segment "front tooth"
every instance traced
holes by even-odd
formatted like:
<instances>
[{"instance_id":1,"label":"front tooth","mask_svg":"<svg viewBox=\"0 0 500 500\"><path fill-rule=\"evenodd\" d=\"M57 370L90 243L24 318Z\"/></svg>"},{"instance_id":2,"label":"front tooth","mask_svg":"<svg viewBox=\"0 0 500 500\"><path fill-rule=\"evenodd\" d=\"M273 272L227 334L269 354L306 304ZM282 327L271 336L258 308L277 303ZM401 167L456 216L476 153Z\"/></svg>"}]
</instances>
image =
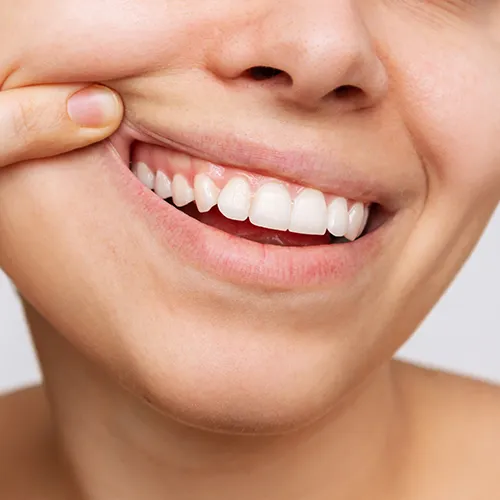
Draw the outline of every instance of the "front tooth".
<instances>
[{"instance_id":1,"label":"front tooth","mask_svg":"<svg viewBox=\"0 0 500 500\"><path fill-rule=\"evenodd\" d=\"M225 186L220 193L218 201L218 208L223 215L229 219L240 221L244 221L248 218L251 201L251 192L250 185L246 179L242 177L233 177Z\"/></svg>"},{"instance_id":2,"label":"front tooth","mask_svg":"<svg viewBox=\"0 0 500 500\"><path fill-rule=\"evenodd\" d=\"M161 171L157 171L156 176L154 190L159 197L165 199L172 197L172 187L171 182L167 175Z\"/></svg>"},{"instance_id":3,"label":"front tooth","mask_svg":"<svg viewBox=\"0 0 500 500\"><path fill-rule=\"evenodd\" d=\"M194 191L196 204L199 212L207 212L217 204L218 199L220 192L220 190L209 176L205 174L197 174L194 180Z\"/></svg>"},{"instance_id":4,"label":"front tooth","mask_svg":"<svg viewBox=\"0 0 500 500\"><path fill-rule=\"evenodd\" d=\"M349 224L349 216L347 202L346 198L337 197L328 205L328 231L334 236L339 237L343 237L348 230Z\"/></svg>"},{"instance_id":5,"label":"front tooth","mask_svg":"<svg viewBox=\"0 0 500 500\"><path fill-rule=\"evenodd\" d=\"M194 200L194 194L193 190L184 176L180 174L175 174L172 183L172 196L174 204L179 207L185 206Z\"/></svg>"},{"instance_id":6,"label":"front tooth","mask_svg":"<svg viewBox=\"0 0 500 500\"><path fill-rule=\"evenodd\" d=\"M250 211L250 222L256 226L277 230L286 231L290 225L291 211L291 198L287 188L282 184L275 182L270 182L261 186L255 194Z\"/></svg>"},{"instance_id":7,"label":"front tooth","mask_svg":"<svg viewBox=\"0 0 500 500\"><path fill-rule=\"evenodd\" d=\"M150 189L154 189L155 179L155 174L151 171L146 163L142 162L135 162L132 166L132 171L144 185Z\"/></svg>"},{"instance_id":8,"label":"front tooth","mask_svg":"<svg viewBox=\"0 0 500 500\"><path fill-rule=\"evenodd\" d=\"M361 232L361 227L363 223L365 216L365 211L364 204L360 202L356 202L351 208L349 212L349 222L348 229L345 235L346 239L353 241L358 237Z\"/></svg>"},{"instance_id":9,"label":"front tooth","mask_svg":"<svg viewBox=\"0 0 500 500\"><path fill-rule=\"evenodd\" d=\"M316 235L324 235L327 229L327 209L324 194L317 190L309 188L304 188L294 200L289 230L296 233Z\"/></svg>"}]
</instances>

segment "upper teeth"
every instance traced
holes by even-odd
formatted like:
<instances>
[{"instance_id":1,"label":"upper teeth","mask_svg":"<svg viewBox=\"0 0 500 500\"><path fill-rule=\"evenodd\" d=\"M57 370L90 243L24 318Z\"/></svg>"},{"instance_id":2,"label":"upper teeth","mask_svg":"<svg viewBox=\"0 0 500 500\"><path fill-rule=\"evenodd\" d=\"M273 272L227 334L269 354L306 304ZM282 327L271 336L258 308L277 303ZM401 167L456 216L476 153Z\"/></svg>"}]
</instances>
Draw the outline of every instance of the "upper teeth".
<instances>
[{"instance_id":1,"label":"upper teeth","mask_svg":"<svg viewBox=\"0 0 500 500\"><path fill-rule=\"evenodd\" d=\"M292 201L288 190L282 183L276 182L268 182L260 187L255 194L252 202L249 216L250 220L254 225L271 229L287 231L290 227L291 216L292 208Z\"/></svg>"},{"instance_id":2,"label":"upper teeth","mask_svg":"<svg viewBox=\"0 0 500 500\"><path fill-rule=\"evenodd\" d=\"M197 175L194 180L194 187L195 199L198 210L202 213L207 212L217 204L219 199L220 190L209 176L203 173Z\"/></svg>"},{"instance_id":3,"label":"upper teeth","mask_svg":"<svg viewBox=\"0 0 500 500\"><path fill-rule=\"evenodd\" d=\"M323 193L317 190L309 188L305 188L294 200L292 209L290 225L289 229L294 232L302 233L324 235L328 227L328 218L326 201ZM345 202L345 212L347 215L347 202ZM334 212L333 217L337 216Z\"/></svg>"},{"instance_id":4,"label":"upper teeth","mask_svg":"<svg viewBox=\"0 0 500 500\"><path fill-rule=\"evenodd\" d=\"M153 189L155 186L155 174L151 171L146 163L142 162L137 162L132 165L132 169L133 173L137 176L142 183L150 189Z\"/></svg>"},{"instance_id":5,"label":"upper teeth","mask_svg":"<svg viewBox=\"0 0 500 500\"><path fill-rule=\"evenodd\" d=\"M181 207L186 205L194 201L195 197L193 189L190 185L187 179L183 175L179 174L175 174L172 183L172 197L173 201L177 206Z\"/></svg>"},{"instance_id":6,"label":"upper teeth","mask_svg":"<svg viewBox=\"0 0 500 500\"><path fill-rule=\"evenodd\" d=\"M223 215L232 220L243 221L248 218L251 206L251 189L250 185L244 177L233 177L225 186L220 193L217 204L220 211Z\"/></svg>"},{"instance_id":7,"label":"upper teeth","mask_svg":"<svg viewBox=\"0 0 500 500\"><path fill-rule=\"evenodd\" d=\"M160 171L159 170L156 174L155 182L154 186L154 190L161 198L166 199L172 197L172 185L170 180L167 175Z\"/></svg>"},{"instance_id":8,"label":"upper teeth","mask_svg":"<svg viewBox=\"0 0 500 500\"><path fill-rule=\"evenodd\" d=\"M200 173L194 176L193 187L185 176L179 173L174 175L172 182L163 171L153 172L143 161L132 164L132 170L142 183L165 199L172 197L174 204L181 207L195 200L199 212L206 212L216 205L224 216L232 220L243 221L249 218L252 224L261 227L278 230L288 230L296 233L316 235L323 235L327 231L337 237L344 237L352 241L359 237L366 225L369 209L363 202L355 202L349 210L347 199L340 197L326 196L319 190L304 187L293 199L285 183L275 181L265 182L253 194L251 185L244 175L233 176L220 190L207 173Z\"/></svg>"}]
</instances>

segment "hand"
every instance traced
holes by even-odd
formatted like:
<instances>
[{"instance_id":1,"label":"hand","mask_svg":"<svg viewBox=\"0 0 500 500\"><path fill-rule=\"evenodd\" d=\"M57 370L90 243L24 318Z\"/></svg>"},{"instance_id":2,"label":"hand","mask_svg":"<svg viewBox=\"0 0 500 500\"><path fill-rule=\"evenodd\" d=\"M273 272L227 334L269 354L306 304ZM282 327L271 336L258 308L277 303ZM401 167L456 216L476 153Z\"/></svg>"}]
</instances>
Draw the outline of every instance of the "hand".
<instances>
[{"instance_id":1,"label":"hand","mask_svg":"<svg viewBox=\"0 0 500 500\"><path fill-rule=\"evenodd\" d=\"M120 97L114 92L102 86L74 85L41 85L0 92L0 168L22 161L53 156L86 146L104 139L113 133L120 125L123 115L123 107Z\"/></svg>"}]
</instances>

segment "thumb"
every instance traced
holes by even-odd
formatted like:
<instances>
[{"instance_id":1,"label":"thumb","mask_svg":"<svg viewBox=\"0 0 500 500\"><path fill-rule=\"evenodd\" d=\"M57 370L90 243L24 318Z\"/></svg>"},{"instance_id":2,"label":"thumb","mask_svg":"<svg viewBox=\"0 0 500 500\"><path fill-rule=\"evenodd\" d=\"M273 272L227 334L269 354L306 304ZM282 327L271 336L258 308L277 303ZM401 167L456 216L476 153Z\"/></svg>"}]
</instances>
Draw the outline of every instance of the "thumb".
<instances>
[{"instance_id":1,"label":"thumb","mask_svg":"<svg viewBox=\"0 0 500 500\"><path fill-rule=\"evenodd\" d=\"M123 116L123 107L120 97L113 91L103 86L61 85L41 85L0 92L0 167L26 160L53 156L95 143L111 135L119 126Z\"/></svg>"}]
</instances>

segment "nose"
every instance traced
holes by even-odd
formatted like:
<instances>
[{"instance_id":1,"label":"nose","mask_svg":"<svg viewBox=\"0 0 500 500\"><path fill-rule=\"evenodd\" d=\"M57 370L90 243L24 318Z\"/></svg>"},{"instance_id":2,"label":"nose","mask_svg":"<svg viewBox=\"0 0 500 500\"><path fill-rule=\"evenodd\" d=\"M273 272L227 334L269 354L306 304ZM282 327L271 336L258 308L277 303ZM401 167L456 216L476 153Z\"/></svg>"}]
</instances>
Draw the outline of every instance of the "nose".
<instances>
[{"instance_id":1,"label":"nose","mask_svg":"<svg viewBox=\"0 0 500 500\"><path fill-rule=\"evenodd\" d=\"M388 88L388 78L385 68L377 54L368 29L363 21L363 16L356 8L353 0L259 0L266 7L249 9L244 21L236 22L228 32L224 33L224 44L217 47L212 59L213 67L219 78L234 80L245 80L245 86L264 88L283 101L307 108L315 108L327 104L358 109L373 106L386 95Z\"/></svg>"}]
</instances>

